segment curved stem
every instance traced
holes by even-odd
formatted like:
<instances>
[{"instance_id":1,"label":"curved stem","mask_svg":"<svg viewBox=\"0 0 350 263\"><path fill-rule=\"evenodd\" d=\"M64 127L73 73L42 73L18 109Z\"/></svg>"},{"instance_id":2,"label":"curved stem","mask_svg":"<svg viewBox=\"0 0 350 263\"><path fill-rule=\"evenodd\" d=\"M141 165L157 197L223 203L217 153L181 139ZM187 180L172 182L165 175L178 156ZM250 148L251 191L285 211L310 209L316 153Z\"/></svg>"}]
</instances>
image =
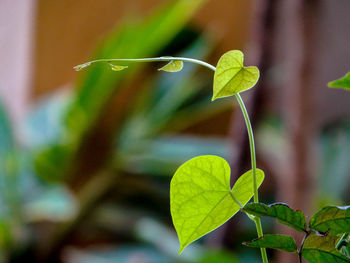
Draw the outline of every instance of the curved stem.
<instances>
[{"instance_id":1,"label":"curved stem","mask_svg":"<svg viewBox=\"0 0 350 263\"><path fill-rule=\"evenodd\" d=\"M87 62L83 64L77 65L74 69L79 70L91 65L91 64L103 62L107 63L116 62L158 62L167 61L165 62L172 61L183 61L198 64L206 67L214 71L216 70L216 68L210 64L202 61L200 60L190 58L180 57L162 56L164 57L149 58L129 59L99 59Z\"/></svg>"},{"instance_id":2,"label":"curved stem","mask_svg":"<svg viewBox=\"0 0 350 263\"><path fill-rule=\"evenodd\" d=\"M129 59L101 59L95 60L76 66L75 69L79 70L90 65L94 63L103 62L109 63L114 62L150 62L173 61L181 61L193 63L201 65L210 69L215 72L216 71L216 67L210 64L197 59L180 57L175 57L168 56L164 57L149 58ZM251 161L253 180L254 202L259 202L256 172L256 156L254 138L252 127L248 113L244 103L239 93L234 95L238 102L245 120L246 125L248 133L250 147ZM256 226L258 237L263 237L263 232L260 217L255 216L253 220ZM268 260L265 248L261 248L261 254L263 263L268 263Z\"/></svg>"},{"instance_id":3,"label":"curved stem","mask_svg":"<svg viewBox=\"0 0 350 263\"><path fill-rule=\"evenodd\" d=\"M244 103L239 93L235 95L237 100L239 104L244 117L248 133L250 148L251 159L251 163L253 178L254 199L254 202L258 203L259 202L258 193L257 181L256 174L256 157L255 148L254 137L252 127L248 113Z\"/></svg>"}]
</instances>

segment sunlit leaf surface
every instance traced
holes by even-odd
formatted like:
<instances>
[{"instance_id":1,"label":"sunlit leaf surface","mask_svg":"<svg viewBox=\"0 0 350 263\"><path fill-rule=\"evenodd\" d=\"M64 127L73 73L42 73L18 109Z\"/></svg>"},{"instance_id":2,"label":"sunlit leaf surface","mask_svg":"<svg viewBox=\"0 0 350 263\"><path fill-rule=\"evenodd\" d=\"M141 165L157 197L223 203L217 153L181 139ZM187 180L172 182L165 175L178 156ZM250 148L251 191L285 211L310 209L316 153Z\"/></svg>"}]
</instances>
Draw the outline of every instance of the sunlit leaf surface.
<instances>
[{"instance_id":1,"label":"sunlit leaf surface","mask_svg":"<svg viewBox=\"0 0 350 263\"><path fill-rule=\"evenodd\" d=\"M212 100L223 97L231 96L251 88L256 84L259 78L259 71L257 67L252 66L248 67L244 67L243 62L244 55L241 51L237 50L233 50L224 54L220 59L217 65L216 70L214 75L213 96Z\"/></svg>"},{"instance_id":2,"label":"sunlit leaf surface","mask_svg":"<svg viewBox=\"0 0 350 263\"><path fill-rule=\"evenodd\" d=\"M245 205L249 201L253 195L253 181L252 172L248 171L239 178L232 189L230 187L230 168L227 162L221 157L210 155L195 157L183 164L176 172L171 182L170 192L171 210L172 219L180 241L180 253L189 244L204 235L220 226L238 212L241 206ZM258 187L260 186L264 177L263 171L257 170Z\"/></svg>"},{"instance_id":3,"label":"sunlit leaf surface","mask_svg":"<svg viewBox=\"0 0 350 263\"><path fill-rule=\"evenodd\" d=\"M332 234L338 234L350 232L350 206L341 207L333 206L328 206L323 208L313 216L310 220L310 228L321 232L325 232L327 231Z\"/></svg>"},{"instance_id":4,"label":"sunlit leaf surface","mask_svg":"<svg viewBox=\"0 0 350 263\"><path fill-rule=\"evenodd\" d=\"M303 257L308 260L309 263L346 263L350 262L350 258L340 253L336 248L336 246L339 240L339 237L330 235L325 237L314 235L310 235L306 240L303 247L302 254Z\"/></svg>"}]
</instances>

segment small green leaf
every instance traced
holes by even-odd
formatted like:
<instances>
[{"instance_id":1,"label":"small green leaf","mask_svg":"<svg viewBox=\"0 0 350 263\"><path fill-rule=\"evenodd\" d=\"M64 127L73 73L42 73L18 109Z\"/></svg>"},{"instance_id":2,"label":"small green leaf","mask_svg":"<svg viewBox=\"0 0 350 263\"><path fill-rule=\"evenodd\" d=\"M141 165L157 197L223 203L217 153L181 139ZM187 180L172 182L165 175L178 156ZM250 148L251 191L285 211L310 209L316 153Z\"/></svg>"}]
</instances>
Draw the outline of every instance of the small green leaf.
<instances>
[{"instance_id":1,"label":"small green leaf","mask_svg":"<svg viewBox=\"0 0 350 263\"><path fill-rule=\"evenodd\" d=\"M75 69L73 70L79 71L83 70L85 68L90 66L91 64L91 62L87 62L87 63L82 64L72 67Z\"/></svg>"},{"instance_id":2,"label":"small green leaf","mask_svg":"<svg viewBox=\"0 0 350 263\"><path fill-rule=\"evenodd\" d=\"M128 66L124 66L118 65L110 64L112 70L115 71L120 71L125 69L129 67Z\"/></svg>"},{"instance_id":3,"label":"small green leaf","mask_svg":"<svg viewBox=\"0 0 350 263\"><path fill-rule=\"evenodd\" d=\"M291 236L275 234L266 234L266 235L248 242L243 242L243 246L244 245L251 247L264 248L268 248L280 250L288 252L297 253L297 248L296 244L294 240Z\"/></svg>"},{"instance_id":4,"label":"small green leaf","mask_svg":"<svg viewBox=\"0 0 350 263\"><path fill-rule=\"evenodd\" d=\"M334 81L328 83L328 87L335 88L342 88L348 90L350 90L350 72L348 72L345 76L341 78Z\"/></svg>"},{"instance_id":5,"label":"small green leaf","mask_svg":"<svg viewBox=\"0 0 350 263\"><path fill-rule=\"evenodd\" d=\"M350 258L340 253L336 248L336 246L339 240L339 237L330 235L326 236L310 235L305 241L302 251L302 256L307 259L309 263L350 263Z\"/></svg>"},{"instance_id":6,"label":"small green leaf","mask_svg":"<svg viewBox=\"0 0 350 263\"><path fill-rule=\"evenodd\" d=\"M206 155L193 158L180 166L171 180L170 191L170 204L172 219L179 238L181 247L179 252L181 253L185 247L194 241L223 224L239 211L240 207L244 205L250 200L253 195L253 177L251 171L244 173L237 181L232 189L230 187L230 168L228 163L221 157L210 155ZM264 178L264 172L258 169L257 176L258 186L260 186Z\"/></svg>"},{"instance_id":7,"label":"small green leaf","mask_svg":"<svg viewBox=\"0 0 350 263\"><path fill-rule=\"evenodd\" d=\"M161 68L157 69L160 71L173 72L177 72L182 70L183 66L183 62L181 61L176 60L176 61L171 60L170 62Z\"/></svg>"},{"instance_id":8,"label":"small green leaf","mask_svg":"<svg viewBox=\"0 0 350 263\"><path fill-rule=\"evenodd\" d=\"M242 211L255 215L260 216L266 216L276 218L281 223L291 227L298 231L302 232L306 232L306 220L304 215L302 211L295 211L286 204L281 203L277 203L269 205L267 205L260 203L250 203L245 206Z\"/></svg>"},{"instance_id":9,"label":"small green leaf","mask_svg":"<svg viewBox=\"0 0 350 263\"><path fill-rule=\"evenodd\" d=\"M259 78L259 71L257 67L252 66L248 67L244 67L243 62L243 58L244 56L242 52L238 50L233 50L224 54L220 59L217 65L216 70L214 76L213 95L212 100L223 97L231 96L251 88L256 84Z\"/></svg>"},{"instance_id":10,"label":"small green leaf","mask_svg":"<svg viewBox=\"0 0 350 263\"><path fill-rule=\"evenodd\" d=\"M346 233L350 232L350 206L339 207L335 206L328 206L323 208L318 212L312 216L309 224L310 228L316 230L320 232L324 232L328 231L331 234L339 234Z\"/></svg>"}]
</instances>

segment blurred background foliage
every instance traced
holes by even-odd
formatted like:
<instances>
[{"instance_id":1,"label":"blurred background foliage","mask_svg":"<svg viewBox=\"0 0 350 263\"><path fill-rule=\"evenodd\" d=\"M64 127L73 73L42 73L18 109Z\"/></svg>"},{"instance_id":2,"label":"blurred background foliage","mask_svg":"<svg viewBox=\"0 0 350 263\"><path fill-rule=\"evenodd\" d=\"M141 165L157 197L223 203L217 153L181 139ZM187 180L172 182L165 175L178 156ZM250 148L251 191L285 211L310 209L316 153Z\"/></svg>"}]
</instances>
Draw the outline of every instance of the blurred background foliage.
<instances>
[{"instance_id":1,"label":"blurred background foliage","mask_svg":"<svg viewBox=\"0 0 350 263\"><path fill-rule=\"evenodd\" d=\"M77 79L72 85L48 92L35 102L20 123L13 120L5 104L0 104L0 262L17 262L156 263L188 262L209 263L258 262L258 251L241 246L241 242L255 237L254 226L245 217L241 216L185 250L180 257L177 252L179 245L171 221L169 210L169 182L176 168L185 161L197 155L212 154L221 156L231 161L239 154L241 145L232 139L235 108L231 98L211 103L212 73L196 65L185 63L183 71L176 73L157 72L162 63L146 64L124 64L130 67L120 72L113 72L108 65L96 64L77 74ZM147 17L137 18L129 15L122 19L97 43L91 55L83 60L103 58L137 58L168 55L191 57L207 61L220 56L216 54L220 39L190 22L207 1L197 0L162 1ZM323 121L316 134L314 147L317 153L318 162L313 171L317 176L311 210L327 204L346 204L349 200L350 114L343 106L346 113ZM259 163L269 176L262 190L262 201L269 202L278 201L278 177L289 157L286 153L290 147L283 115L271 98L279 102L278 91L276 98L260 94L255 99L248 96L248 104L253 104L252 111L256 133ZM272 91L266 86L279 87L284 69L277 63L267 66L258 59L262 71L266 76L259 88L264 88L264 93ZM230 44L230 38L222 45L231 49L243 47L243 39ZM243 151L243 161L234 171L243 171L249 164L249 159ZM263 221L265 232L273 232L275 226L271 220ZM253 5L246 9L255 16ZM233 36L243 38L238 29ZM231 4L221 0L223 8Z\"/></svg>"}]
</instances>

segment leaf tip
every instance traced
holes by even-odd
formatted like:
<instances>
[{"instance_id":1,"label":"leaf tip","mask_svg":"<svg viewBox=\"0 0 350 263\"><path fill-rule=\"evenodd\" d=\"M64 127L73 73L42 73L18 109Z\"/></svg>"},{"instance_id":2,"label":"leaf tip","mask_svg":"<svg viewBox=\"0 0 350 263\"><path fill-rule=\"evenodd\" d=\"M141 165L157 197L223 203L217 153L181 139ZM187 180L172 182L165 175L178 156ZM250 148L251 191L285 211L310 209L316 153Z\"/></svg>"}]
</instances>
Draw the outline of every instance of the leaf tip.
<instances>
[{"instance_id":1,"label":"leaf tip","mask_svg":"<svg viewBox=\"0 0 350 263\"><path fill-rule=\"evenodd\" d=\"M91 62L87 62L87 63L77 65L72 68L76 71L80 71L87 67L91 65Z\"/></svg>"},{"instance_id":2,"label":"leaf tip","mask_svg":"<svg viewBox=\"0 0 350 263\"><path fill-rule=\"evenodd\" d=\"M186 246L181 245L178 253L180 254L178 255L181 255L185 247Z\"/></svg>"}]
</instances>

